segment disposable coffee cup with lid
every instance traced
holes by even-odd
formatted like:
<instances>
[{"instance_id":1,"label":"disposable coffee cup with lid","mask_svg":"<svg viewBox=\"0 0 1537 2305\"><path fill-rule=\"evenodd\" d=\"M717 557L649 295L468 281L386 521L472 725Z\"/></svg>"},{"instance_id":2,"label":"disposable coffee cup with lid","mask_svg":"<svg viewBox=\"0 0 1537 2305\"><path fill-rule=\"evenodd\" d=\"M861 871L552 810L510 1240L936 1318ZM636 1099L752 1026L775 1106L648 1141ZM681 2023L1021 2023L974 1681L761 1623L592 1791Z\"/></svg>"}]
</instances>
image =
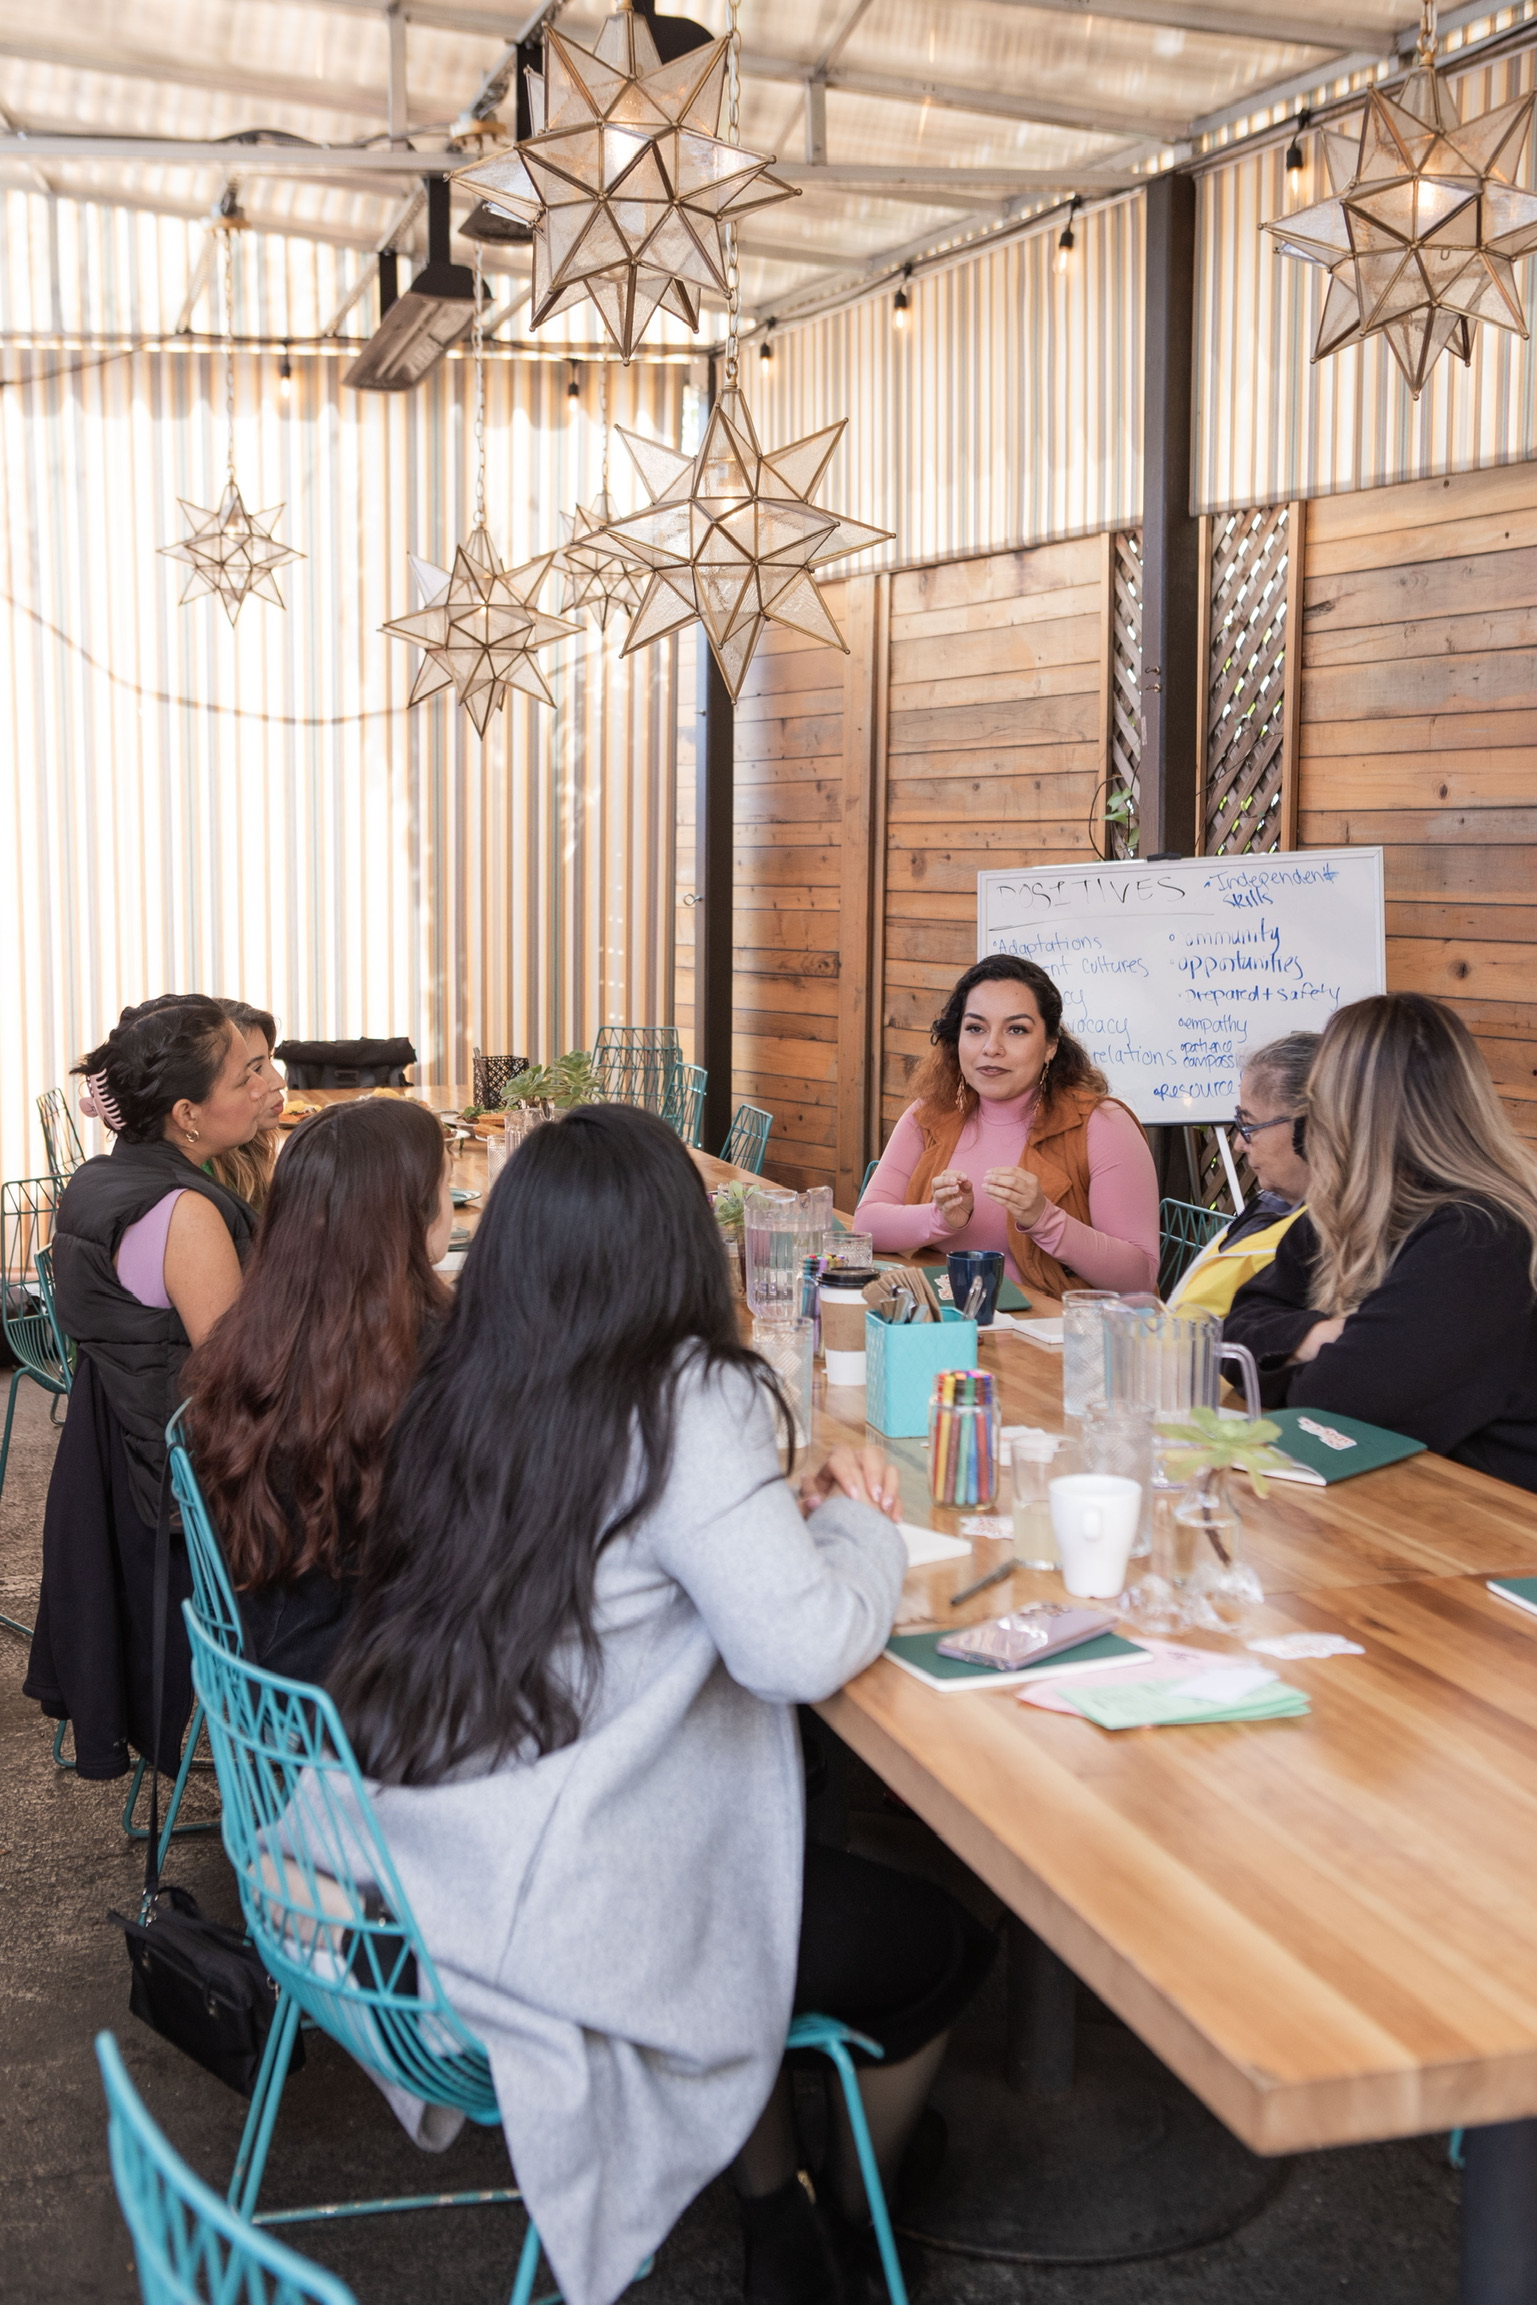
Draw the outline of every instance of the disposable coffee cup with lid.
<instances>
[{"instance_id":1,"label":"disposable coffee cup with lid","mask_svg":"<svg viewBox=\"0 0 1537 2305\"><path fill-rule=\"evenodd\" d=\"M866 1384L865 1321L868 1309L863 1290L876 1276L874 1269L832 1273L823 1278L820 1293L822 1340L829 1387L862 1387Z\"/></svg>"}]
</instances>

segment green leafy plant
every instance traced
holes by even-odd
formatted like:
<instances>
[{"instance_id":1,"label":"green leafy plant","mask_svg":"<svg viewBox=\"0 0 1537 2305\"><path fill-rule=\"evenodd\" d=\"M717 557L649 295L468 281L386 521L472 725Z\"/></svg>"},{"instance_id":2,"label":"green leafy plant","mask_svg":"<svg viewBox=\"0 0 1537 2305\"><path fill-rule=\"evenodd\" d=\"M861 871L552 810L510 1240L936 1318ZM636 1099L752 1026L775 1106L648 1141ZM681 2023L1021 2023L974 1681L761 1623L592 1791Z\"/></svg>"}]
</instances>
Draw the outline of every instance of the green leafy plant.
<instances>
[{"instance_id":1,"label":"green leafy plant","mask_svg":"<svg viewBox=\"0 0 1537 2305\"><path fill-rule=\"evenodd\" d=\"M1163 1445L1172 1444L1166 1460L1169 1470L1182 1480L1229 1470L1248 1472L1260 1497L1267 1494L1265 1475L1283 1472L1288 1460L1273 1446L1282 1428L1267 1419L1228 1418L1212 1408L1194 1408L1181 1423L1159 1426L1158 1436Z\"/></svg>"},{"instance_id":2,"label":"green leafy plant","mask_svg":"<svg viewBox=\"0 0 1537 2305\"><path fill-rule=\"evenodd\" d=\"M744 1221L744 1195L742 1186L728 1184L718 1187L711 1197L717 1224L725 1230L740 1234Z\"/></svg>"},{"instance_id":3,"label":"green leafy plant","mask_svg":"<svg viewBox=\"0 0 1537 2305\"><path fill-rule=\"evenodd\" d=\"M561 1112L581 1104L602 1101L602 1085L589 1052L576 1049L561 1056L550 1065L530 1065L507 1084L501 1100L504 1108L542 1104Z\"/></svg>"}]
</instances>

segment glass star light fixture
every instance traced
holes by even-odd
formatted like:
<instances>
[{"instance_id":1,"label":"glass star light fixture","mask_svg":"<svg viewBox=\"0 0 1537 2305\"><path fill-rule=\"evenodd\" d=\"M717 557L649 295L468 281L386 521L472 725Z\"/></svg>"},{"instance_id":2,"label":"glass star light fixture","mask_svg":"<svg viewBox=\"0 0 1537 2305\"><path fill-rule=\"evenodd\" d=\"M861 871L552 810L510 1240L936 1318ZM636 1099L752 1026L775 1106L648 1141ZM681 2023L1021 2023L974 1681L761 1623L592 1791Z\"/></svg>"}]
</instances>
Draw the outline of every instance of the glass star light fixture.
<instances>
[{"instance_id":1,"label":"glass star light fixture","mask_svg":"<svg viewBox=\"0 0 1537 2305\"><path fill-rule=\"evenodd\" d=\"M407 703L414 706L451 687L482 739L492 712L501 709L514 688L553 706L554 700L534 655L537 650L580 631L575 623L540 611L537 599L558 557L551 551L510 570L502 566L486 526L485 489L483 298L477 255L474 348L476 368L475 434L477 453L477 486L474 519L469 540L456 547L451 571L409 555L417 606L411 613L387 621L382 630L424 651Z\"/></svg>"},{"instance_id":2,"label":"glass star light fixture","mask_svg":"<svg viewBox=\"0 0 1537 2305\"><path fill-rule=\"evenodd\" d=\"M639 608L646 588L646 576L627 556L608 547L603 539L617 515L609 492L610 433L608 395L608 365L600 362L600 418L602 429L602 465L600 490L590 506L577 505L573 513L560 515L567 546L558 557L566 585L562 607L569 616L588 612L604 632L615 613L630 616ZM585 547L590 558L577 557L570 548L576 545Z\"/></svg>"},{"instance_id":3,"label":"glass star light fixture","mask_svg":"<svg viewBox=\"0 0 1537 2305\"><path fill-rule=\"evenodd\" d=\"M607 333L626 363L658 307L698 328L700 290L726 291L728 232L743 213L795 195L795 188L766 174L773 157L751 153L718 135L731 34L663 65L645 18L626 4L609 18L591 51L547 27L543 74L527 74L534 131L515 151L459 170L454 179L493 208L531 226L533 233L533 327L587 297L596 305Z\"/></svg>"},{"instance_id":4,"label":"glass star light fixture","mask_svg":"<svg viewBox=\"0 0 1537 2305\"><path fill-rule=\"evenodd\" d=\"M1534 93L1463 122L1449 86L1435 68L1436 26L1433 0L1425 0L1415 64L1395 96L1370 90L1359 133L1321 132L1333 196L1263 225L1285 253L1324 268L1330 278L1311 357L1317 360L1381 333L1416 399L1443 350L1471 362L1473 326L1484 321L1525 338L1530 334L1515 278L1515 262L1537 248L1537 196L1512 182L1527 138Z\"/></svg>"},{"instance_id":5,"label":"glass star light fixture","mask_svg":"<svg viewBox=\"0 0 1537 2305\"><path fill-rule=\"evenodd\" d=\"M209 594L218 598L233 626L247 598L259 597L282 609L285 605L276 581L275 570L304 555L275 539L272 532L285 507L281 505L251 514L244 504L235 474L234 433L233 292L232 233L244 227L238 209L220 213L209 225L221 238L225 317L224 341L227 430L227 479L218 507L206 508L179 499L191 533L175 544L159 548L163 555L184 563L190 570L180 599L183 606Z\"/></svg>"}]
</instances>

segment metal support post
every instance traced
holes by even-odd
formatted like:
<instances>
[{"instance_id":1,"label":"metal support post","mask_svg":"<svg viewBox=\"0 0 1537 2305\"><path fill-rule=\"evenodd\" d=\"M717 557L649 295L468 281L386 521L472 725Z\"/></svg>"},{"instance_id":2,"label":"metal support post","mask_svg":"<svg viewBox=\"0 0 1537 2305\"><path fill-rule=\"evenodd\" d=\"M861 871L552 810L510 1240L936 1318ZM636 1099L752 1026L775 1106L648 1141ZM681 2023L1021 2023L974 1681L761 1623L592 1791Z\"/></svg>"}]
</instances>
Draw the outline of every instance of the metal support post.
<instances>
[{"instance_id":1,"label":"metal support post","mask_svg":"<svg viewBox=\"0 0 1537 2305\"><path fill-rule=\"evenodd\" d=\"M1202 682L1198 653L1200 590L1199 524L1190 513L1195 239L1195 184L1189 176L1171 172L1148 180L1146 212L1142 683L1143 745L1139 783L1142 854L1195 855L1201 850L1198 816Z\"/></svg>"}]
</instances>

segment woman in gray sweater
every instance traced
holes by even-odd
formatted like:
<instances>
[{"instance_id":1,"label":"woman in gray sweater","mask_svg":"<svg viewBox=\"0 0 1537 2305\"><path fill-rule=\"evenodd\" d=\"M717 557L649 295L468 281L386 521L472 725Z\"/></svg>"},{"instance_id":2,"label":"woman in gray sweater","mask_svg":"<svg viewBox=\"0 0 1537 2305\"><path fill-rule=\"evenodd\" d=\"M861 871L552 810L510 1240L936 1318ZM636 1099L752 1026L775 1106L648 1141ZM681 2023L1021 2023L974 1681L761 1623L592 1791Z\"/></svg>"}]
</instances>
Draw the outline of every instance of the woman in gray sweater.
<instances>
[{"instance_id":1,"label":"woman in gray sweater","mask_svg":"<svg viewBox=\"0 0 1537 2305\"><path fill-rule=\"evenodd\" d=\"M828 1696L881 1652L905 1575L895 1476L878 1451L838 1451L794 1493L780 1473L778 1429L789 1424L766 1367L740 1343L717 1232L699 1174L671 1130L635 1108L593 1106L537 1130L510 1160L487 1205L447 1324L402 1417L388 1489L332 1684L365 1768L379 1781L379 1818L451 2000L487 2046L513 2165L568 2305L609 2305L701 2187L731 2163L742 2204L752 2305L833 2305L852 2292L805 2187L781 2057L792 2011L814 2006L871 2034L887 2055L866 2069L866 2098L882 2169L894 2175L957 2012L985 1968L992 1941L943 1891L837 1851L804 1849L804 1775L793 1707ZM825 2192L851 2212L860 2201L847 2140L835 2130Z\"/></svg>"}]
</instances>

